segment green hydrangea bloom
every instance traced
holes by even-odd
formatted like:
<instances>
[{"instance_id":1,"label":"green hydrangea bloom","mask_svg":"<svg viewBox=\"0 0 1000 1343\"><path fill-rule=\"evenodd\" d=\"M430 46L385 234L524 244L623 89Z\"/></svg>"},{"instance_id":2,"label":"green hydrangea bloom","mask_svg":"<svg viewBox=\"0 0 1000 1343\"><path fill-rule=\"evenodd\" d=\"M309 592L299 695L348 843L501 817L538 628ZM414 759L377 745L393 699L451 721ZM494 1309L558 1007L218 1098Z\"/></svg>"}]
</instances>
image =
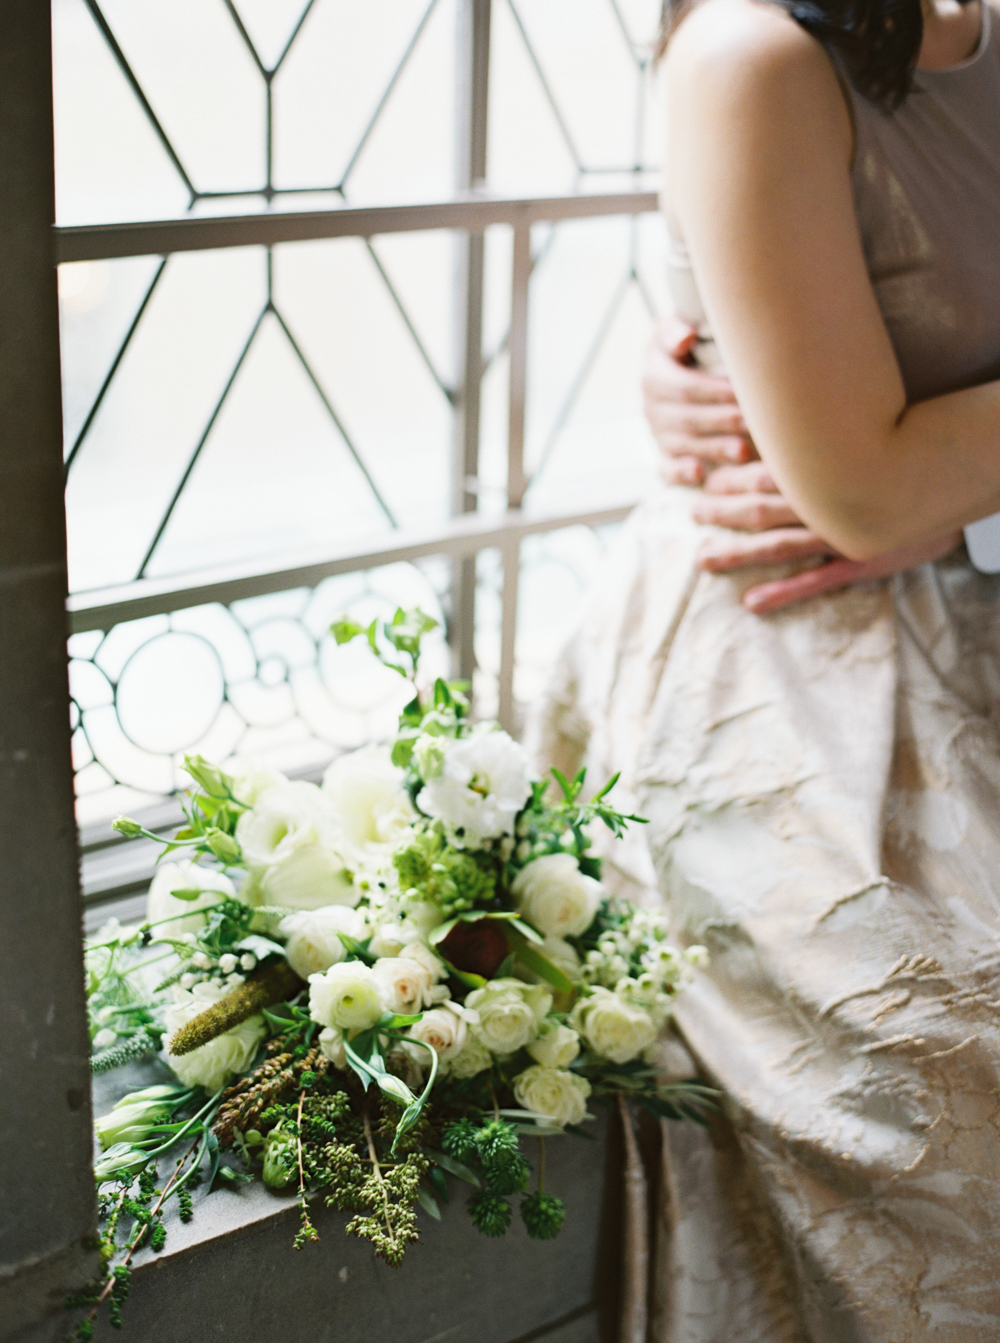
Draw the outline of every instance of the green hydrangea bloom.
<instances>
[{"instance_id":1,"label":"green hydrangea bloom","mask_svg":"<svg viewBox=\"0 0 1000 1343\"><path fill-rule=\"evenodd\" d=\"M417 890L422 898L437 903L446 919L493 897L495 890L494 874L480 866L472 856L447 845L437 830L430 830L416 835L409 845L392 856L398 874L402 891Z\"/></svg>"}]
</instances>

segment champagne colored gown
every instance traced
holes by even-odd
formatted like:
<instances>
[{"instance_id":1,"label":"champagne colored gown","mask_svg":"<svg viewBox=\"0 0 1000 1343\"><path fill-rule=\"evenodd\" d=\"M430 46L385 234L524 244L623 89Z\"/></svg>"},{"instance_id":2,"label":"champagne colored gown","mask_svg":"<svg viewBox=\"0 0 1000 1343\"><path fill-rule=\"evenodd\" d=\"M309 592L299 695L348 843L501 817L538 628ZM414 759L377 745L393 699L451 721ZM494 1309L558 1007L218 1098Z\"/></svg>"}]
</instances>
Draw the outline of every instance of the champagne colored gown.
<instances>
[{"instance_id":1,"label":"champagne colored gown","mask_svg":"<svg viewBox=\"0 0 1000 1343\"><path fill-rule=\"evenodd\" d=\"M777 569L708 576L693 567L701 532L689 522L690 491L664 489L632 513L579 631L566 649L534 733L540 759L590 766L592 781L622 769L620 800L638 807L651 824L614 857L619 885L660 892L680 942L707 944L713 962L677 1005L676 1021L703 1074L725 1091L727 1118L708 1135L690 1125L664 1124L665 1170L652 1263L649 1324L655 1343L977 1343L1000 1338L1000 578L975 573L963 552L884 582L865 584L761 619L740 606L740 593ZM912 401L1000 378L1000 19L985 6L981 41L972 58L948 71L918 71L914 94L891 116L846 89L855 124L854 184L858 222L875 289ZM681 238L672 226L671 291L683 316L703 318Z\"/></svg>"}]
</instances>

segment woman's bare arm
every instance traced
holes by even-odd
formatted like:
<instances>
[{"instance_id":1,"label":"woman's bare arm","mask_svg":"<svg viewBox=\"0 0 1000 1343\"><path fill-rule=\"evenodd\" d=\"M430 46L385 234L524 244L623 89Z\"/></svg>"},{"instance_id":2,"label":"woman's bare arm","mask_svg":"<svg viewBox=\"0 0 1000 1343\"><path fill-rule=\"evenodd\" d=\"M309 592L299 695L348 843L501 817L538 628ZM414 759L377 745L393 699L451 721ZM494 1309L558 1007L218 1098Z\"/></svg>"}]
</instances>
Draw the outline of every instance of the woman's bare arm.
<instances>
[{"instance_id":1,"label":"woman's bare arm","mask_svg":"<svg viewBox=\"0 0 1000 1343\"><path fill-rule=\"evenodd\" d=\"M823 49L778 8L748 0L708 0L682 24L667 55L670 139L667 189L688 245L705 306L755 443L787 501L811 528L849 558L865 560L897 547L918 544L1000 509L1000 384L994 383L907 407L901 374L869 281L855 217L849 169L853 135L844 96Z\"/></svg>"}]
</instances>

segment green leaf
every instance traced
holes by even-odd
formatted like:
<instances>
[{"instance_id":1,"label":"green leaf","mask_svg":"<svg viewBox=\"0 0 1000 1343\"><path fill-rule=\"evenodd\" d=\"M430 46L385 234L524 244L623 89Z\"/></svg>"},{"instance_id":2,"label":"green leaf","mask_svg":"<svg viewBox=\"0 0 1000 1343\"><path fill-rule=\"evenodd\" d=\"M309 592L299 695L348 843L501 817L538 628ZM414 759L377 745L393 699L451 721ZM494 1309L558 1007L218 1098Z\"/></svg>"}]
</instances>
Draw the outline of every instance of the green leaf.
<instances>
[{"instance_id":1,"label":"green leaf","mask_svg":"<svg viewBox=\"0 0 1000 1343\"><path fill-rule=\"evenodd\" d=\"M422 1208L433 1218L438 1221L442 1221L442 1216L440 1208L435 1198L420 1184L417 1191L418 1200Z\"/></svg>"},{"instance_id":2,"label":"green leaf","mask_svg":"<svg viewBox=\"0 0 1000 1343\"><path fill-rule=\"evenodd\" d=\"M204 892L199 888L182 888L169 892L173 897L185 902L192 902L198 899Z\"/></svg>"},{"instance_id":3,"label":"green leaf","mask_svg":"<svg viewBox=\"0 0 1000 1343\"><path fill-rule=\"evenodd\" d=\"M379 1077L385 1073L385 1065L378 1048L377 1033L374 1028L361 1033L350 1040L344 1037L345 1054L349 1065L361 1081L366 1091L373 1080L378 1081Z\"/></svg>"},{"instance_id":4,"label":"green leaf","mask_svg":"<svg viewBox=\"0 0 1000 1343\"><path fill-rule=\"evenodd\" d=\"M508 944L522 964L554 988L563 993L573 993L576 987L567 975L517 932L510 927L507 931Z\"/></svg>"},{"instance_id":5,"label":"green leaf","mask_svg":"<svg viewBox=\"0 0 1000 1343\"><path fill-rule=\"evenodd\" d=\"M377 642L377 619L373 619L365 632L372 652L378 657L379 653Z\"/></svg>"},{"instance_id":6,"label":"green leaf","mask_svg":"<svg viewBox=\"0 0 1000 1343\"><path fill-rule=\"evenodd\" d=\"M397 1029L409 1026L421 1020L423 1016L423 1012L409 1015L403 1014L397 1014L385 1012L378 1023L378 1030Z\"/></svg>"},{"instance_id":7,"label":"green leaf","mask_svg":"<svg viewBox=\"0 0 1000 1343\"><path fill-rule=\"evenodd\" d=\"M365 633L365 628L353 621L349 620L345 617L335 621L330 626L330 632L338 645L345 644L360 635Z\"/></svg>"},{"instance_id":8,"label":"green leaf","mask_svg":"<svg viewBox=\"0 0 1000 1343\"><path fill-rule=\"evenodd\" d=\"M445 939L456 925L458 921L458 917L454 917L438 925L428 933L428 942L431 946L435 946Z\"/></svg>"},{"instance_id":9,"label":"green leaf","mask_svg":"<svg viewBox=\"0 0 1000 1343\"><path fill-rule=\"evenodd\" d=\"M348 953L368 966L373 966L378 958L371 954L368 948L368 940L364 943L358 941L349 935L338 931L338 936Z\"/></svg>"},{"instance_id":10,"label":"green leaf","mask_svg":"<svg viewBox=\"0 0 1000 1343\"><path fill-rule=\"evenodd\" d=\"M472 972L468 972L460 970L444 958L440 957L451 975L468 988L475 989L485 986L488 982L484 977Z\"/></svg>"},{"instance_id":11,"label":"green leaf","mask_svg":"<svg viewBox=\"0 0 1000 1343\"><path fill-rule=\"evenodd\" d=\"M442 1152L428 1148L422 1148L423 1153L433 1162L449 1173L477 1188L481 1188L481 1182L479 1177L471 1168Z\"/></svg>"},{"instance_id":12,"label":"green leaf","mask_svg":"<svg viewBox=\"0 0 1000 1343\"><path fill-rule=\"evenodd\" d=\"M526 923L516 916L513 915L495 916L509 919L510 929L515 931L527 941L540 945L544 942L543 938L533 927Z\"/></svg>"}]
</instances>

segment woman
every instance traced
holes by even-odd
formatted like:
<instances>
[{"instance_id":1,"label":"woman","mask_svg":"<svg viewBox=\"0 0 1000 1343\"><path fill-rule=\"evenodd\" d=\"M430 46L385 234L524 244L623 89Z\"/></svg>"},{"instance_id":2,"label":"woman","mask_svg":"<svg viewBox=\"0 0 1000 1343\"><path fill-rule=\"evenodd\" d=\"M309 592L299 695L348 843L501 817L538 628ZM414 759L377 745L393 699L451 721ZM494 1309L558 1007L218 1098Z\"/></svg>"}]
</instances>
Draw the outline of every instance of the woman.
<instances>
[{"instance_id":1,"label":"woman","mask_svg":"<svg viewBox=\"0 0 1000 1343\"><path fill-rule=\"evenodd\" d=\"M540 749L566 766L618 769L649 823L648 853L638 845L617 858L621 882L660 890L681 940L708 943L714 962L678 1003L677 1022L704 1072L725 1091L728 1121L707 1137L686 1126L666 1126L666 1212L658 1253L654 1335L665 1343L784 1343L791 1340L967 1343L1000 1336L1000 920L999 581L970 569L957 529L1000 508L1000 29L986 4L940 1L921 15L918 0L818 0L786 7L749 0L708 0L680 15L666 59L671 133L666 181L675 304L731 379L751 437L785 502L771 495L769 516L807 523L816 550L906 571L759 617L740 598L777 575L773 567L710 574L697 563L704 535L691 517L690 490L670 490L635 513L550 700ZM745 454L740 423L730 421L732 454Z\"/></svg>"}]
</instances>

